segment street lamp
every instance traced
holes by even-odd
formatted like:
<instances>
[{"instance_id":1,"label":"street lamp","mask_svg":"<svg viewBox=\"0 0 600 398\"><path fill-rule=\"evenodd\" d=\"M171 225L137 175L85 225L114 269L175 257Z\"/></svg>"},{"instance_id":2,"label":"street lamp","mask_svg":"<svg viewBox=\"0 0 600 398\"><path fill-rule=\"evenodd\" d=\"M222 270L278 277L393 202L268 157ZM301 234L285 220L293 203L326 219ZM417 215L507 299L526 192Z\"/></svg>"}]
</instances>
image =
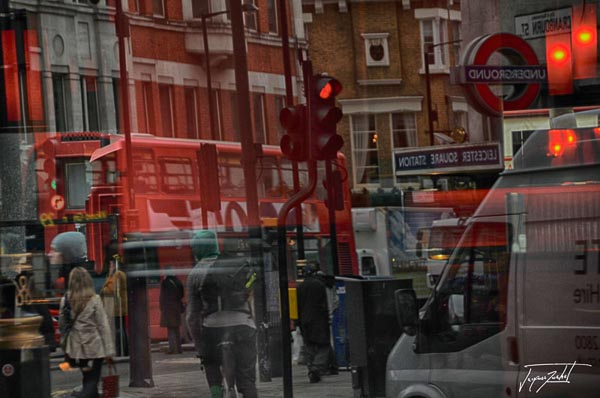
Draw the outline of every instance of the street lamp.
<instances>
[{"instance_id":1,"label":"street lamp","mask_svg":"<svg viewBox=\"0 0 600 398\"><path fill-rule=\"evenodd\" d=\"M434 146L434 136L432 111L431 96L431 84L430 79L429 60L428 55L432 52L434 48L442 45L453 44L462 42L462 40L452 40L454 41L443 42L435 44L428 44L430 43L424 45L424 52L425 74L426 80L427 102L428 129L428 133L430 141L430 146Z\"/></svg>"},{"instance_id":2,"label":"street lamp","mask_svg":"<svg viewBox=\"0 0 600 398\"><path fill-rule=\"evenodd\" d=\"M202 25L204 49L206 62L206 73L208 97L210 127L211 131L211 139L216 139L219 137L215 137L216 132L214 116L214 106L212 92L212 87L210 67L210 58L206 20L215 16L229 13L230 10L217 11L219 12L205 13L201 14L201 21ZM242 12L254 12L258 11L258 7L252 3L244 3L242 6Z\"/></svg>"}]
</instances>

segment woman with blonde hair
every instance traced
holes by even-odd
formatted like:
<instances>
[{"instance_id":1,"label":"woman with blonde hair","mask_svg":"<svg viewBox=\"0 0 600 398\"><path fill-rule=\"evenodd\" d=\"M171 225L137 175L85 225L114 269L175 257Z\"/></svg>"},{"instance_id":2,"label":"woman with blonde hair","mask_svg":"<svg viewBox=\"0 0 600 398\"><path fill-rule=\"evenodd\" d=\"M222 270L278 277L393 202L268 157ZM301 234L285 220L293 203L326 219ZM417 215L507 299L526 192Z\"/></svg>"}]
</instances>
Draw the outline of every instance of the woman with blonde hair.
<instances>
[{"instance_id":1,"label":"woman with blonde hair","mask_svg":"<svg viewBox=\"0 0 600 398\"><path fill-rule=\"evenodd\" d=\"M98 392L98 383L100 379L103 360L106 359L108 363L112 363L112 356L116 353L109 323L100 298L95 292L92 279L87 270L81 267L76 267L70 272L68 289L61 301L59 321L60 331L67 335L63 343L63 348L66 356L71 364L80 368L83 378L83 387L81 391L72 395L81 398L85 397L95 398L100 396Z\"/></svg>"}]
</instances>

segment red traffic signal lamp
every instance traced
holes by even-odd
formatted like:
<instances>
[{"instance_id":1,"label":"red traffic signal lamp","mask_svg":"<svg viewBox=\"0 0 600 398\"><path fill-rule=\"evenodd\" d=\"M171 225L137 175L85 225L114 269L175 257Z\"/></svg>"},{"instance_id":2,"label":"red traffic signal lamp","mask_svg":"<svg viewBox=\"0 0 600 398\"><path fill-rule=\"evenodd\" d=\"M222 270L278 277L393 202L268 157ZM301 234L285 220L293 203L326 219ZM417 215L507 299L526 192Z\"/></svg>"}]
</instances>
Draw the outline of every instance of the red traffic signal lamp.
<instances>
[{"instance_id":1,"label":"red traffic signal lamp","mask_svg":"<svg viewBox=\"0 0 600 398\"><path fill-rule=\"evenodd\" d=\"M293 107L288 107L281 110L279 117L281 125L286 131L280 142L280 147L283 153L288 159L298 161L304 161L308 159L308 138L306 125L307 117L306 105L300 104Z\"/></svg>"},{"instance_id":2,"label":"red traffic signal lamp","mask_svg":"<svg viewBox=\"0 0 600 398\"><path fill-rule=\"evenodd\" d=\"M564 33L556 34L548 33L546 36L546 54L549 95L558 95L571 94L573 91L573 72L571 39L571 35Z\"/></svg>"},{"instance_id":3,"label":"red traffic signal lamp","mask_svg":"<svg viewBox=\"0 0 600 398\"><path fill-rule=\"evenodd\" d=\"M584 79L597 77L597 60L598 52L596 4L584 4L580 5L574 5L572 15L571 38L573 54L573 73L574 79Z\"/></svg>"},{"instance_id":4,"label":"red traffic signal lamp","mask_svg":"<svg viewBox=\"0 0 600 398\"><path fill-rule=\"evenodd\" d=\"M328 160L335 159L344 142L343 138L337 134L337 124L341 119L343 115L341 109L335 106L335 98L342 90L342 85L338 80L325 74L318 74L313 77L310 88L311 102L310 100L311 130L311 145L309 156L316 160Z\"/></svg>"}]
</instances>

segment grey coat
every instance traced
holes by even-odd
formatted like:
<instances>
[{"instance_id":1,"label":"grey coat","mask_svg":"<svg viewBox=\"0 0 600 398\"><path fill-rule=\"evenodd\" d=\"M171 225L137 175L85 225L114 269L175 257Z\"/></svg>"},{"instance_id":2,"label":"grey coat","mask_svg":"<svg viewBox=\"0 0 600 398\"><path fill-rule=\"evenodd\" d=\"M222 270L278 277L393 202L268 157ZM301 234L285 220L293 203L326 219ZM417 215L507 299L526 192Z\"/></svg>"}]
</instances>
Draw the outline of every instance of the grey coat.
<instances>
[{"instance_id":1,"label":"grey coat","mask_svg":"<svg viewBox=\"0 0 600 398\"><path fill-rule=\"evenodd\" d=\"M101 299L98 295L94 295L89 301L84 309L78 316L68 336L65 349L66 353L73 359L89 359L110 357L115 355L115 348L107 316L103 307ZM65 322L64 315L64 307L65 299L63 296L60 306L60 310L59 325L62 331ZM72 313L72 319L76 315Z\"/></svg>"}]
</instances>

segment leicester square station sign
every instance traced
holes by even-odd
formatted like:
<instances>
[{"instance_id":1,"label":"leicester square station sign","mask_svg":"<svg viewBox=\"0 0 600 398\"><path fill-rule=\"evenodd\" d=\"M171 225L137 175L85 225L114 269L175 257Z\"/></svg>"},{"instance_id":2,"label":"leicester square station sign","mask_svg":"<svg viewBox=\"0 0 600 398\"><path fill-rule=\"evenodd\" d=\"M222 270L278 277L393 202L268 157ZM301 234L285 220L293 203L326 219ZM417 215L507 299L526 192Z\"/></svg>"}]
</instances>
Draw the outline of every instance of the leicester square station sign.
<instances>
[{"instance_id":1,"label":"leicester square station sign","mask_svg":"<svg viewBox=\"0 0 600 398\"><path fill-rule=\"evenodd\" d=\"M440 147L426 147L417 149L397 150L394 153L394 171L397 176L404 175L412 175L426 171L433 173L437 172L441 173L463 171L467 168L471 171L476 170L499 170L503 167L499 144L497 143L481 143L483 144L463 145L451 145Z\"/></svg>"},{"instance_id":2,"label":"leicester square station sign","mask_svg":"<svg viewBox=\"0 0 600 398\"><path fill-rule=\"evenodd\" d=\"M537 56L532 48L525 40L518 36L510 33L497 33L478 37L468 44L463 53L460 66L452 71L453 82L464 85L467 96L473 106L483 113L494 116L501 116L502 111L527 109L536 101L541 89L541 84L547 80L547 70L545 66L540 65ZM488 64L496 53L503 55L508 59L514 60L514 64L497 66ZM508 96L500 97L494 92L493 87L500 85L513 85L515 89Z\"/></svg>"}]
</instances>

